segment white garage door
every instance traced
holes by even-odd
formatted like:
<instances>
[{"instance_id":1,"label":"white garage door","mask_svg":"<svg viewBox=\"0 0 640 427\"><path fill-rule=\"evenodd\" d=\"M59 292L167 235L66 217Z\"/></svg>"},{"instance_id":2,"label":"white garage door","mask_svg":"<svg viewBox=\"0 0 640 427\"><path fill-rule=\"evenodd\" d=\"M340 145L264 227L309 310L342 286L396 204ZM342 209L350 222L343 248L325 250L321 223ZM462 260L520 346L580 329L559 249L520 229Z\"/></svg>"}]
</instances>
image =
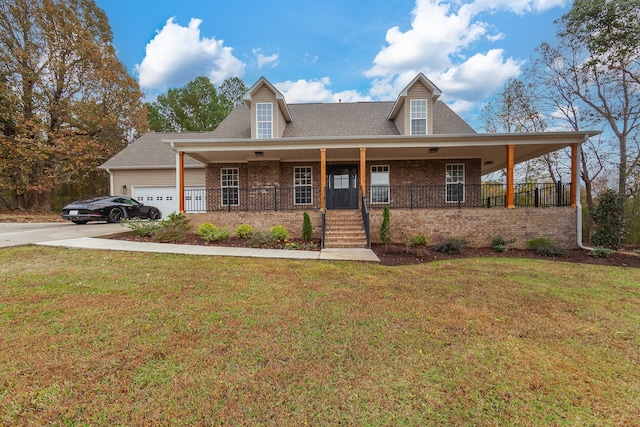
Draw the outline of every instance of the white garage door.
<instances>
[{"instance_id":1,"label":"white garage door","mask_svg":"<svg viewBox=\"0 0 640 427\"><path fill-rule=\"evenodd\" d=\"M176 187L133 187L132 194L134 198L146 205L150 205L159 208L162 213L162 217L166 218L170 213L179 211L179 204L176 195ZM185 193L185 212L205 212L206 208L205 188L193 187L187 187Z\"/></svg>"},{"instance_id":2,"label":"white garage door","mask_svg":"<svg viewBox=\"0 0 640 427\"><path fill-rule=\"evenodd\" d=\"M167 218L168 215L173 212L177 212L179 208L176 193L176 187L133 187L132 191L132 195L135 199L144 204L157 207L162 212L162 218Z\"/></svg>"}]
</instances>

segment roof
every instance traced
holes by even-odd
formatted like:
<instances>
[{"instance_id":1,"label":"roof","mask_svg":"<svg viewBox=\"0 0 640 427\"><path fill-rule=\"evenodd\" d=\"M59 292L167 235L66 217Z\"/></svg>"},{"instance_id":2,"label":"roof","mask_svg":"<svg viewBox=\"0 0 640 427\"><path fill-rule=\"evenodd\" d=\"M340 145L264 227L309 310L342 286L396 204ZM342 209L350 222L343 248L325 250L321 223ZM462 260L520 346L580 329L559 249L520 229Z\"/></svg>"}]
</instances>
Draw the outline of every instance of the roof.
<instances>
[{"instance_id":1,"label":"roof","mask_svg":"<svg viewBox=\"0 0 640 427\"><path fill-rule=\"evenodd\" d=\"M188 135L202 135L204 138L212 132L199 132L179 133L149 132L137 139L104 163L100 167L104 169L146 169L175 168L176 164L176 153L171 146L162 142L163 139L170 138L177 138ZM185 156L185 167L205 167L202 163L188 156Z\"/></svg>"}]
</instances>

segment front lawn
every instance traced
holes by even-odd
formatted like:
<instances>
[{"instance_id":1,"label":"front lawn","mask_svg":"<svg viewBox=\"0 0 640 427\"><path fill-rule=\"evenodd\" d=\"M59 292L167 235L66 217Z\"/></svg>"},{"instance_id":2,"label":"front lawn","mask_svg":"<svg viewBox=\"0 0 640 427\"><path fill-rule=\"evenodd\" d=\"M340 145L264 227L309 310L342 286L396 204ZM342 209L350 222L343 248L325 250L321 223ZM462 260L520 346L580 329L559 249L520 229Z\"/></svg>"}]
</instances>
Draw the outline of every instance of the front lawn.
<instances>
[{"instance_id":1,"label":"front lawn","mask_svg":"<svg viewBox=\"0 0 640 427\"><path fill-rule=\"evenodd\" d=\"M471 258L396 267L358 263L203 257L25 247L0 250L0 425L599 425L638 425L640 414L640 279L637 269L526 259Z\"/></svg>"}]
</instances>

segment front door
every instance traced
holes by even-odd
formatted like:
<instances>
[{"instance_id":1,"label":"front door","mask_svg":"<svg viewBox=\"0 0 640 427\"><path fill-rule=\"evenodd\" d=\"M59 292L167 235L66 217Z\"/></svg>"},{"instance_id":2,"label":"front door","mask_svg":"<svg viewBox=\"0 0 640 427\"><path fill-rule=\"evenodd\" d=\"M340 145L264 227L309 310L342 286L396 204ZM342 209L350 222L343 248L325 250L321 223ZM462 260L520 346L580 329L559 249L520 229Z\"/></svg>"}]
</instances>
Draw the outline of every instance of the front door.
<instances>
[{"instance_id":1,"label":"front door","mask_svg":"<svg viewBox=\"0 0 640 427\"><path fill-rule=\"evenodd\" d=\"M331 165L327 167L327 209L358 209L358 204L357 174L358 170L357 165Z\"/></svg>"}]
</instances>

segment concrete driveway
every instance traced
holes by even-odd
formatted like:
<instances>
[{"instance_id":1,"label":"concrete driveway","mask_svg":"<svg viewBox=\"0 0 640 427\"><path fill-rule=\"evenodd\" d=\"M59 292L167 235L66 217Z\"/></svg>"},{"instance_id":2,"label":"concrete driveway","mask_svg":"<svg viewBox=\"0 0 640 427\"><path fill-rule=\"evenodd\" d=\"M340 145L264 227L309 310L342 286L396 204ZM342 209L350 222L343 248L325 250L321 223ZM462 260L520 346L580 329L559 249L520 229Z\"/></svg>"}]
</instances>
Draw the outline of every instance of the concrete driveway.
<instances>
[{"instance_id":1,"label":"concrete driveway","mask_svg":"<svg viewBox=\"0 0 640 427\"><path fill-rule=\"evenodd\" d=\"M85 237L96 237L119 233L128 231L128 228L124 227L120 224L96 223L89 223L85 225L77 225L70 222L66 223L57 222L59 223L0 223L0 247L5 247L25 245L57 240L71 239Z\"/></svg>"}]
</instances>

